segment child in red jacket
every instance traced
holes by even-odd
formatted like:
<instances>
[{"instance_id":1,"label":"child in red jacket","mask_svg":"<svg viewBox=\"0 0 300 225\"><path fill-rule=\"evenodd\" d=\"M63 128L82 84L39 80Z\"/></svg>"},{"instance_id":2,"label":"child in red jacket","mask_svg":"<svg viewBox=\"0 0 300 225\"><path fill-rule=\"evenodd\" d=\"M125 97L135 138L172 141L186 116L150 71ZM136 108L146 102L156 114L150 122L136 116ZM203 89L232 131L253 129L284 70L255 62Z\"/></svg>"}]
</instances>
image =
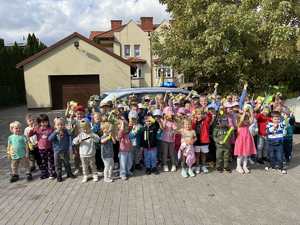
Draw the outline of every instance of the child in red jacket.
<instances>
[{"instance_id":1,"label":"child in red jacket","mask_svg":"<svg viewBox=\"0 0 300 225\"><path fill-rule=\"evenodd\" d=\"M267 160L267 156L268 154L266 136L267 136L266 131L267 124L268 122L272 122L272 119L270 115L270 108L267 106L265 106L262 111L262 112L257 114L256 116L258 127L258 132L257 151L257 162L261 164L264 164L264 160L265 162Z\"/></svg>"},{"instance_id":2,"label":"child in red jacket","mask_svg":"<svg viewBox=\"0 0 300 225\"><path fill-rule=\"evenodd\" d=\"M209 148L208 148L210 141L209 135L209 131L212 119L212 115L211 112L206 112L203 107L202 108L196 109L192 123L192 128L195 130L196 134L196 140L194 144L195 148L196 160L196 173L200 173L201 169L204 173L208 173L208 170L205 164L206 164L206 155L209 151ZM201 157L201 162L202 166L200 169L200 155Z\"/></svg>"}]
</instances>

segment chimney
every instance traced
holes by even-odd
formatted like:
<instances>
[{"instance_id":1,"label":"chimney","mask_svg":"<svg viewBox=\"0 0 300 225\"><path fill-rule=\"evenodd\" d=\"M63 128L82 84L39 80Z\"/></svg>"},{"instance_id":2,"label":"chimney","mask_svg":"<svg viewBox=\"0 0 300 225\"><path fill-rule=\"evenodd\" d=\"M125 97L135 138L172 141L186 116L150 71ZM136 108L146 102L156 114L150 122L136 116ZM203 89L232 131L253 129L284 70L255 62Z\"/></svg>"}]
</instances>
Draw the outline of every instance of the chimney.
<instances>
[{"instance_id":1,"label":"chimney","mask_svg":"<svg viewBox=\"0 0 300 225\"><path fill-rule=\"evenodd\" d=\"M111 20L111 29L113 30L118 28L122 26L122 20Z\"/></svg>"},{"instance_id":2,"label":"chimney","mask_svg":"<svg viewBox=\"0 0 300 225\"><path fill-rule=\"evenodd\" d=\"M149 31L153 31L154 30L153 21L153 17L142 17L140 18L141 22L141 26L142 30L147 31L145 32Z\"/></svg>"}]
</instances>

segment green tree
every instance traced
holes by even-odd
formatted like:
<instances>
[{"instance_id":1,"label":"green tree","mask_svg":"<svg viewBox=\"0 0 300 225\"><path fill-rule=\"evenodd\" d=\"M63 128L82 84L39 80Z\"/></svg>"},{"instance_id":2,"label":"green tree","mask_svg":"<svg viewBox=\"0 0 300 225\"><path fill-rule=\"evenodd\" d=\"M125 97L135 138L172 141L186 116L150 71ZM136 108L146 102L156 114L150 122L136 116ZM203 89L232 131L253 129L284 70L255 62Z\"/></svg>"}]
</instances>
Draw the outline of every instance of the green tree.
<instances>
[{"instance_id":1,"label":"green tree","mask_svg":"<svg viewBox=\"0 0 300 225\"><path fill-rule=\"evenodd\" d=\"M196 85L205 82L217 82L221 83L220 87L227 90L235 90L241 81L247 80L252 88L262 90L271 84L278 84L299 77L299 59L297 50L298 30L292 22L296 18L295 5L294 1L266 0L220 0L216 1L210 0L159 0L166 5L173 18L172 25L164 28L161 33L153 35L153 41L154 53L158 55L163 63L172 66L178 71L189 75Z\"/></svg>"}]
</instances>

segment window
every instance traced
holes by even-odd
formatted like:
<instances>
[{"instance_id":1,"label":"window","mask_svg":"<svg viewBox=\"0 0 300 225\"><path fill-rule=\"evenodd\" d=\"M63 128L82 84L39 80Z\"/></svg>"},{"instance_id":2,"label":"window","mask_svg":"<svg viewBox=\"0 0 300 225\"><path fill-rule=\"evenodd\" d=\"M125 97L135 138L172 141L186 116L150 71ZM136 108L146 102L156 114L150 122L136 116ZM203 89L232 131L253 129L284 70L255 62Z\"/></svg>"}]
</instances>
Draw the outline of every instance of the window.
<instances>
[{"instance_id":1,"label":"window","mask_svg":"<svg viewBox=\"0 0 300 225\"><path fill-rule=\"evenodd\" d=\"M161 78L163 75L163 78L173 78L173 69L171 67L165 66L161 66L157 68L156 71L156 76L157 78Z\"/></svg>"},{"instance_id":2,"label":"window","mask_svg":"<svg viewBox=\"0 0 300 225\"><path fill-rule=\"evenodd\" d=\"M142 78L142 70L141 65L137 65L135 73L132 75L132 78L136 79L141 78Z\"/></svg>"},{"instance_id":3,"label":"window","mask_svg":"<svg viewBox=\"0 0 300 225\"><path fill-rule=\"evenodd\" d=\"M134 55L135 57L139 57L141 55L140 52L140 45L134 45Z\"/></svg>"},{"instance_id":4,"label":"window","mask_svg":"<svg viewBox=\"0 0 300 225\"><path fill-rule=\"evenodd\" d=\"M129 57L131 55L130 52L130 45L124 45L124 55L125 57Z\"/></svg>"}]
</instances>

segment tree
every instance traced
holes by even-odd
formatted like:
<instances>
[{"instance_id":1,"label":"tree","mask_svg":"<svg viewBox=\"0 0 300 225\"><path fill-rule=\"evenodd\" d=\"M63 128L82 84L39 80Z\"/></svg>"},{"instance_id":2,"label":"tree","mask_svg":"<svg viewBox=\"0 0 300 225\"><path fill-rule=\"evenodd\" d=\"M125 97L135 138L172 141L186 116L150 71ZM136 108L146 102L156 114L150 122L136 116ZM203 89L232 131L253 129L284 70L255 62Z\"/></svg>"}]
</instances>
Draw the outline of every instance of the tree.
<instances>
[{"instance_id":1,"label":"tree","mask_svg":"<svg viewBox=\"0 0 300 225\"><path fill-rule=\"evenodd\" d=\"M172 25L164 28L161 33L153 35L153 41L154 53L158 55L163 63L172 66L177 70L192 77L194 83L209 82L219 82L225 90L234 90L241 81L247 80L251 86L261 90L269 85L287 81L299 74L297 45L298 35L298 28L290 22L296 18L293 1L267 0L220 0L216 1L210 0L159 0L166 5L173 18Z\"/></svg>"}]
</instances>

